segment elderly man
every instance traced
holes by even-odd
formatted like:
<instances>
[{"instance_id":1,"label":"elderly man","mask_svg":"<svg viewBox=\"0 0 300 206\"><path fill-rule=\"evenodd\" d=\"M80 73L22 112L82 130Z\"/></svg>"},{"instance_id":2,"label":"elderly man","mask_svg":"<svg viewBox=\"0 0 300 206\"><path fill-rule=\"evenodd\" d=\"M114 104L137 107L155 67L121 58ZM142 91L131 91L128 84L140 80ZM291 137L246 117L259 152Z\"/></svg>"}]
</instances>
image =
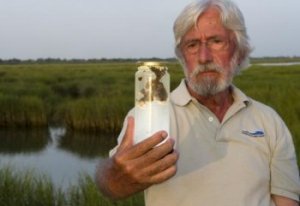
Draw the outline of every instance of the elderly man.
<instances>
[{"instance_id":1,"label":"elderly man","mask_svg":"<svg viewBox=\"0 0 300 206\"><path fill-rule=\"evenodd\" d=\"M235 4L229 1L221 0L205 0L188 5L179 16L174 25L174 31L176 43L176 54L184 69L185 78L177 88L171 93L171 121L169 139L159 146L155 146L166 138L168 134L163 131L159 131L147 139L137 144L133 145L134 112L130 110L119 138L119 144L111 152L111 156L103 165L99 166L97 173L97 182L101 191L106 195L115 199L127 197L137 192L145 190L145 201L148 206L182 205L231 206L287 206L298 205L300 189L298 168L296 161L294 145L290 134L284 123L274 110L248 97L232 84L233 77L243 68L247 66L248 58L251 51L242 14Z\"/></svg>"}]
</instances>

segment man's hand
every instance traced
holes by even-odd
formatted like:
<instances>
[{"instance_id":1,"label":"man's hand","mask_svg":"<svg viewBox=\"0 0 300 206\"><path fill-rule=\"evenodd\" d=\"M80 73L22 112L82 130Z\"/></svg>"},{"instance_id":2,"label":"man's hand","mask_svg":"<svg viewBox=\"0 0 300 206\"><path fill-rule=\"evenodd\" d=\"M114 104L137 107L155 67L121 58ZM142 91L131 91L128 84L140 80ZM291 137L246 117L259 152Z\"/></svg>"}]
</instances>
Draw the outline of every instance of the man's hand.
<instances>
[{"instance_id":1,"label":"man's hand","mask_svg":"<svg viewBox=\"0 0 300 206\"><path fill-rule=\"evenodd\" d=\"M292 200L292 199L281 196L276 195L272 195L272 198L276 206L299 206L299 204L296 200Z\"/></svg>"},{"instance_id":2,"label":"man's hand","mask_svg":"<svg viewBox=\"0 0 300 206\"><path fill-rule=\"evenodd\" d=\"M129 117L126 132L115 154L102 165L99 166L97 173L97 182L101 191L111 198L116 199L124 198L148 188L149 186L163 182L175 175L176 171L176 163L178 159L178 153L173 149L175 141L170 138L166 141L158 146L157 145L165 140L167 136L166 132L162 131L156 133L152 136L141 142L133 146L134 121L133 117Z\"/></svg>"}]
</instances>

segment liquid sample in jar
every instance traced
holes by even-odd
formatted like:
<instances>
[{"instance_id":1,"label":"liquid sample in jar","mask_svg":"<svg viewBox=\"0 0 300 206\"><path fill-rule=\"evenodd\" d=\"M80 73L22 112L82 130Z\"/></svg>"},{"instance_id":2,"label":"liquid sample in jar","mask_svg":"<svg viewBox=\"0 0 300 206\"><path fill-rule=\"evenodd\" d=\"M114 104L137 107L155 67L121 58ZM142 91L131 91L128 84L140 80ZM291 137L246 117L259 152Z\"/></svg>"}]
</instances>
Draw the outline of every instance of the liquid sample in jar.
<instances>
[{"instance_id":1,"label":"liquid sample in jar","mask_svg":"<svg viewBox=\"0 0 300 206\"><path fill-rule=\"evenodd\" d=\"M138 70L135 75L135 136L134 140L136 144L137 143L149 137L155 133L159 131L163 130L169 133L169 105L170 83L170 77L168 73L168 68L165 66L163 66L156 62L146 62L138 67Z\"/></svg>"}]
</instances>

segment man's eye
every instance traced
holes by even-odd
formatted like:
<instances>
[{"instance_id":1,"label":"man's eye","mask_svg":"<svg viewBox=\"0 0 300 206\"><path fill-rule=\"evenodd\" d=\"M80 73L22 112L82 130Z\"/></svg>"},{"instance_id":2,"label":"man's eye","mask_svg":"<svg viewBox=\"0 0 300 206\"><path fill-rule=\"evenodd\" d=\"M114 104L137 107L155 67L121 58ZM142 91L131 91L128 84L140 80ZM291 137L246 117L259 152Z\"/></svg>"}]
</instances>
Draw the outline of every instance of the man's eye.
<instances>
[{"instance_id":1,"label":"man's eye","mask_svg":"<svg viewBox=\"0 0 300 206\"><path fill-rule=\"evenodd\" d=\"M195 42L191 42L186 45L188 49L189 48L192 48L197 47L197 43Z\"/></svg>"},{"instance_id":2,"label":"man's eye","mask_svg":"<svg viewBox=\"0 0 300 206\"><path fill-rule=\"evenodd\" d=\"M222 44L224 42L220 39L213 39L212 38L211 43L216 44Z\"/></svg>"}]
</instances>

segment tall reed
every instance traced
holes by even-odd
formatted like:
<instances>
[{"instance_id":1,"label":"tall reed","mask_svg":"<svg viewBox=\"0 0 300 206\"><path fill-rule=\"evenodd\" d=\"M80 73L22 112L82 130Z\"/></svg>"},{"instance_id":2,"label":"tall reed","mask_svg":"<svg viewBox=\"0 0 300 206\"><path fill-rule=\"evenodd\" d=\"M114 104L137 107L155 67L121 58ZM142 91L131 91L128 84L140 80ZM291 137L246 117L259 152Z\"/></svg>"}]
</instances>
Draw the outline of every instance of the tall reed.
<instances>
[{"instance_id":1,"label":"tall reed","mask_svg":"<svg viewBox=\"0 0 300 206\"><path fill-rule=\"evenodd\" d=\"M43 101L39 97L33 96L20 96L22 97L11 95L6 95L0 94L0 126L4 127L7 126L15 126L32 127L47 126L47 116Z\"/></svg>"},{"instance_id":2,"label":"tall reed","mask_svg":"<svg viewBox=\"0 0 300 206\"><path fill-rule=\"evenodd\" d=\"M5 168L0 170L0 205L3 206L41 206L39 205L48 206L62 206L65 200L62 191L58 189L56 190L48 177L44 176L36 176L32 171L28 171L24 173L14 171L10 168Z\"/></svg>"},{"instance_id":3,"label":"tall reed","mask_svg":"<svg viewBox=\"0 0 300 206\"><path fill-rule=\"evenodd\" d=\"M108 133L114 133L118 132L121 127L123 121L122 116L124 116L129 108L126 104L126 99L124 102L123 96L113 97L109 99L103 98L98 98L80 99L66 102L61 108L64 122L67 127L71 129L77 129L91 131L100 131Z\"/></svg>"},{"instance_id":4,"label":"tall reed","mask_svg":"<svg viewBox=\"0 0 300 206\"><path fill-rule=\"evenodd\" d=\"M112 201L104 197L99 191L94 182L92 177L82 174L78 181L78 184L71 185L66 190L62 190L60 187L54 186L50 179L44 175L39 175L32 170L20 171L13 170L11 167L7 167L0 170L0 205L5 206L76 206L144 206L143 194L138 194L130 198L120 201Z\"/></svg>"}]
</instances>

